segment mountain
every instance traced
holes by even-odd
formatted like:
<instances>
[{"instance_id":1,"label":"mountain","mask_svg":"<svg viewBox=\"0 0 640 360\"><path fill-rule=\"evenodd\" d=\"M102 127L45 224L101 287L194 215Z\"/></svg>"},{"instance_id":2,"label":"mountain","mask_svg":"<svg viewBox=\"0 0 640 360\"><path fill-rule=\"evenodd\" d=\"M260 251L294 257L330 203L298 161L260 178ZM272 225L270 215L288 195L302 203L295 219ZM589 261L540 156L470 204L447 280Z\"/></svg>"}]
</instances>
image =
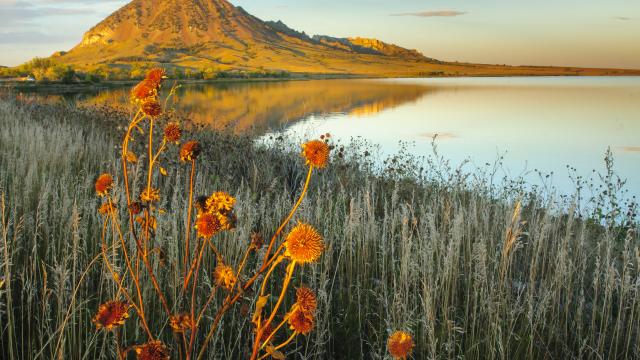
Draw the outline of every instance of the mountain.
<instances>
[{"instance_id":1,"label":"mountain","mask_svg":"<svg viewBox=\"0 0 640 360\"><path fill-rule=\"evenodd\" d=\"M211 69L229 71L281 70L300 73L333 74L352 74L370 76L478 75L497 74L549 74L550 68L490 66L441 62L427 57L415 50L411 50L375 39L359 38L338 38L327 36L311 36L290 28L282 22L263 21L225 0L134 0L118 10L84 34L81 42L68 52L59 52L53 55L57 61L75 66L81 69L102 65L125 68L135 63L154 62L166 67L178 67L186 69ZM575 74L578 70L590 75L590 70L553 68L552 72L562 74Z\"/></svg>"}]
</instances>

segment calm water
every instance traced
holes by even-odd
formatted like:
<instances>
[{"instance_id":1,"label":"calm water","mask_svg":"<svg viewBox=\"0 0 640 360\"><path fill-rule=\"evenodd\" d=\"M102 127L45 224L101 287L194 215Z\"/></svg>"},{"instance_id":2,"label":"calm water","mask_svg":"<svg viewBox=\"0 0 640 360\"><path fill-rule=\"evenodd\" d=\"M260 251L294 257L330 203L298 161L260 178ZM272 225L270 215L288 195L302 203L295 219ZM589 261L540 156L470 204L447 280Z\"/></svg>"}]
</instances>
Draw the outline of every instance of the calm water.
<instances>
[{"instance_id":1,"label":"calm water","mask_svg":"<svg viewBox=\"0 0 640 360\"><path fill-rule=\"evenodd\" d=\"M494 162L499 156L504 155L504 172L509 176L523 175L532 182L539 181L534 169L553 174L553 182L562 193L573 190L565 165L574 166L580 175L591 176L593 170L604 171L603 155L609 146L613 150L616 172L628 180L628 187L632 195L640 194L640 78L607 78L540 77L536 78L466 78L432 79L340 80L185 85L180 91L180 101L175 105L197 122L217 128L226 128L238 132L251 132L258 136L281 133L297 137L316 137L327 132L346 143L353 137L361 137L379 146L384 154L397 153L400 141L409 142L412 153L422 155L430 153L432 139L436 134L440 153L457 165L468 158L471 166ZM66 94L66 99L84 104L127 103L127 90L111 90L93 94Z\"/></svg>"}]
</instances>

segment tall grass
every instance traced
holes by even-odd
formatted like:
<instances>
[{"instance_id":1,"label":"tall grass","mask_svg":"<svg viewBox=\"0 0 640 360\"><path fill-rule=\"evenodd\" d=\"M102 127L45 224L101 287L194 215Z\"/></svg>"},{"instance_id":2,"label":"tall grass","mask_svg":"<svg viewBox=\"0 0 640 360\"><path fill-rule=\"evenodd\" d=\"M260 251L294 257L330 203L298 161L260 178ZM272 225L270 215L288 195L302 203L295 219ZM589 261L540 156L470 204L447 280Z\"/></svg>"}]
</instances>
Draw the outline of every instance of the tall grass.
<instances>
[{"instance_id":1,"label":"tall grass","mask_svg":"<svg viewBox=\"0 0 640 360\"><path fill-rule=\"evenodd\" d=\"M324 359L385 359L387 335L398 328L414 333L416 359L483 358L509 359L526 358L624 359L640 357L640 238L633 208L603 209L608 194L594 200L599 205L592 218L575 210L578 205L526 189L520 184L492 186L491 177L461 173L432 158L428 169L420 171L407 159L391 159L384 173L372 174L373 160L355 145L336 156L330 167L318 175L297 216L313 223L326 238L328 249L318 265L306 269L292 281L297 286L303 283L318 290L319 305L316 331L290 345L289 358ZM112 338L94 330L91 318L103 294L113 292L113 285L100 259L101 228L93 186L96 174L118 167L116 143L127 115L104 109L85 110L0 99L0 283L0 353L6 359L114 359ZM254 233L271 234L287 214L300 191L307 172L297 154L278 141L272 147L256 146L250 138L202 130L191 135L205 145L194 193L207 194L213 189L225 189L237 198L236 212L241 219L235 231L224 235L218 244L225 257L237 262ZM228 314L207 353L210 359L245 358L251 353L251 314L239 307ZM166 283L175 283L170 268L182 252L178 240L184 232L184 222L159 217L156 243L164 259L153 262L154 271ZM162 207L170 213L186 209L187 167L175 166L161 182ZM200 281L210 285L213 259L205 259ZM136 326L126 326L122 337L127 340L143 335ZM145 310L151 319L164 313L158 302ZM154 288L144 288L145 297L153 298ZM605 216L615 212L615 221Z\"/></svg>"}]
</instances>

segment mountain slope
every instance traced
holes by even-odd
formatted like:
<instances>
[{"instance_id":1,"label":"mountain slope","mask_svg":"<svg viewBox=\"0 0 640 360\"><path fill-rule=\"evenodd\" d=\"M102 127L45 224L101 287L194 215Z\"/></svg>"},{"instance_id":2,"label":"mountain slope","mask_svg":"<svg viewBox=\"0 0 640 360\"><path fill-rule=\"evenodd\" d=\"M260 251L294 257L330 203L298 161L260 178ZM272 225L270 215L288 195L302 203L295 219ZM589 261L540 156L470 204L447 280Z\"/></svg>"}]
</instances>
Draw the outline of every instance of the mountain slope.
<instances>
[{"instance_id":1,"label":"mountain slope","mask_svg":"<svg viewBox=\"0 0 640 360\"><path fill-rule=\"evenodd\" d=\"M111 66L125 67L138 62L155 62L167 67L177 67L195 69L236 70L244 71L261 70L283 70L293 72L327 74L354 74L372 76L476 75L497 74L549 74L549 68L485 66L445 63L428 58L415 50L410 50L374 39L358 38L336 38L328 36L310 36L292 29L281 22L265 22L224 0L133 0L87 32L80 43L68 52L61 52L53 55L61 62L83 68L104 64ZM576 73L576 69L552 69L559 74Z\"/></svg>"}]
</instances>

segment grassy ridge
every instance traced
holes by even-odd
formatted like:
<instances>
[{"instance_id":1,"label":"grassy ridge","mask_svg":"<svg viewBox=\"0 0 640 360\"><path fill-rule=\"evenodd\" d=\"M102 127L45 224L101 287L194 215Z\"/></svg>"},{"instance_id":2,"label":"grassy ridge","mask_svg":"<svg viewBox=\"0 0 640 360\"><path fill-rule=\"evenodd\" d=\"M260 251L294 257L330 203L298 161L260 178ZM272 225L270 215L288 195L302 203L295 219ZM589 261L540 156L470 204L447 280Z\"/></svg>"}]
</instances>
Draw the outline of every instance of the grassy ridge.
<instances>
[{"instance_id":1,"label":"grassy ridge","mask_svg":"<svg viewBox=\"0 0 640 360\"><path fill-rule=\"evenodd\" d=\"M472 177L436 165L419 173L409 159L395 158L380 176L371 175L372 159L356 149L348 149L315 178L298 216L312 222L325 237L329 248L318 265L307 269L293 281L319 290L318 327L305 340L299 340L290 358L385 358L387 336L395 329L409 330L416 336L415 358L579 358L640 358L640 283L640 241L637 224L629 222L624 226L597 226L570 211L556 216L552 210L564 205L517 186L496 188L483 176ZM0 290L1 355L7 359L36 358L113 359L108 342L114 338L95 331L91 320L99 299L115 290L99 260L93 261L100 251L101 224L93 188L94 177L107 170L116 173L119 129L127 115L106 109L80 110L66 107L0 100L0 268L5 283ZM255 231L269 236L290 208L304 180L305 170L299 156L277 141L274 150L254 146L252 139L202 130L192 135L203 142L205 151L196 183L196 195L223 189L237 197L238 229L217 240L226 258L237 259ZM209 348L210 358L243 358L250 349L250 321L239 308L226 316L219 338ZM153 260L168 294L181 280L172 277L171 262L179 256L184 224L160 218L156 245L164 255ZM169 175L161 180L162 206L170 213L185 208L187 168L168 165ZM131 321L122 336L132 345L144 337ZM210 283L213 266L206 265L201 282ZM157 300L146 311L150 314L163 312ZM522 211L516 211L516 199L522 199ZM153 298L153 289L146 288L147 298ZM122 259L112 259L122 267Z\"/></svg>"}]
</instances>

